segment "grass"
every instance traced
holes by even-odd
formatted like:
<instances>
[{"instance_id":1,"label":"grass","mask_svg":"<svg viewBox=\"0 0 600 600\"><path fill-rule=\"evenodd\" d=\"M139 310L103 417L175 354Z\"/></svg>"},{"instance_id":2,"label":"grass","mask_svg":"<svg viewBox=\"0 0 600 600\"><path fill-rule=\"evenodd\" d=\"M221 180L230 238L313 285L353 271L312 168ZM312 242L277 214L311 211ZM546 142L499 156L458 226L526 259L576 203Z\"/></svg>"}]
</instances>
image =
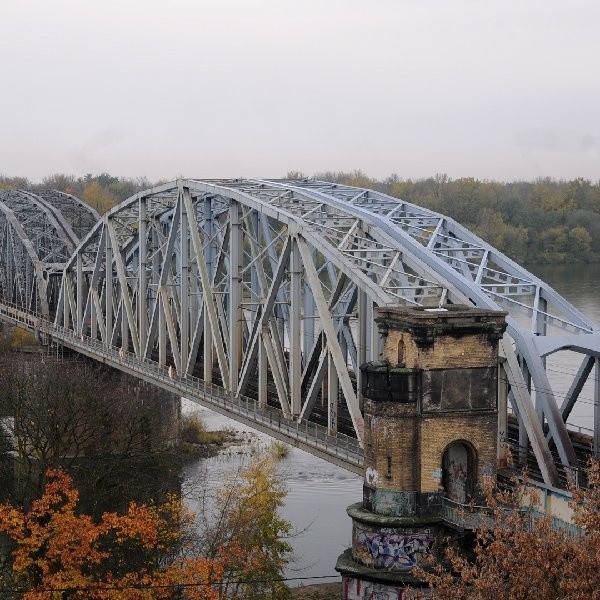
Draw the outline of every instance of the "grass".
<instances>
[{"instance_id":1,"label":"grass","mask_svg":"<svg viewBox=\"0 0 600 600\"><path fill-rule=\"evenodd\" d=\"M182 424L181 437L182 441L193 444L202 445L222 445L225 441L231 437L231 432L225 430L217 431L211 431L207 430L206 425L198 414L184 416Z\"/></svg>"},{"instance_id":2,"label":"grass","mask_svg":"<svg viewBox=\"0 0 600 600\"><path fill-rule=\"evenodd\" d=\"M269 449L274 458L278 460L281 460L285 458L289 455L290 449L289 445L285 443L278 440L274 440L271 444Z\"/></svg>"}]
</instances>

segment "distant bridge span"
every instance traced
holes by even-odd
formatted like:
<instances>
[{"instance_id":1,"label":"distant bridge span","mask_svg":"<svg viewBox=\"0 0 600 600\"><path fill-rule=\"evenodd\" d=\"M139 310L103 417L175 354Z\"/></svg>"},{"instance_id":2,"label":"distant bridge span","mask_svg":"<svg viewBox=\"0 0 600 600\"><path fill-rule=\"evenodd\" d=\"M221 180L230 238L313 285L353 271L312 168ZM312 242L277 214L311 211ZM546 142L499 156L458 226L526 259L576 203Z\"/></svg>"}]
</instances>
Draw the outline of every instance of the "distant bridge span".
<instances>
[{"instance_id":1,"label":"distant bridge span","mask_svg":"<svg viewBox=\"0 0 600 600\"><path fill-rule=\"evenodd\" d=\"M457 303L508 311L508 329L502 344L511 406L519 421L520 445L530 444L545 483L557 485L559 468L577 468L577 459L565 424L592 370L594 395L593 443L596 454L600 448L600 330L553 289L451 219L378 192L311 180L175 180L135 195L100 217L76 198L57 192L0 192L0 317L38 332L80 352L182 394L357 472L362 464L362 428L359 364L380 357L378 330L373 321L374 307L404 304L435 308ZM564 400L554 393L545 367L547 355L566 349L581 355L581 365Z\"/></svg>"}]
</instances>

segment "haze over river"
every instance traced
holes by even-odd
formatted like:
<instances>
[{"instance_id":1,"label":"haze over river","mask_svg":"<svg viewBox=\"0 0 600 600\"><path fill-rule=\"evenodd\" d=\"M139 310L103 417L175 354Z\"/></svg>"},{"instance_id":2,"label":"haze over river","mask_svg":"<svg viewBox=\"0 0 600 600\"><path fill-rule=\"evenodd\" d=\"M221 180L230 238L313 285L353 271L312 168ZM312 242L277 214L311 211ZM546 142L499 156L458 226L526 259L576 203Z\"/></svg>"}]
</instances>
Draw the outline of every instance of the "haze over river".
<instances>
[{"instance_id":1,"label":"haze over river","mask_svg":"<svg viewBox=\"0 0 600 600\"><path fill-rule=\"evenodd\" d=\"M537 265L528 269L547 283L591 320L596 326L600 326L600 263L590 265ZM548 374L559 405L567 392L573 377L581 364L582 356L572 352L560 352L548 358L547 366ZM592 381L597 375L592 371L569 420L571 424L589 429L593 428L593 398Z\"/></svg>"},{"instance_id":2,"label":"haze over river","mask_svg":"<svg viewBox=\"0 0 600 600\"><path fill-rule=\"evenodd\" d=\"M335 575L334 567L338 555L351 544L351 523L345 509L349 505L362 499L362 479L355 475L293 447L288 455L280 463L289 490L283 514L300 533L291 540L297 558L285 574L289 577L314 577ZM537 265L529 269L546 282L592 320L600 325L600 265L571 265L559 266ZM209 487L217 487L228 474L234 473L248 459L248 443L244 446L230 448L216 457L201 460L186 467L184 477L187 483L203 479ZM548 360L549 375L559 403L569 386L566 373L574 374L582 360L572 353L563 352ZM590 428L593 411L593 395L588 382L569 422L575 425ZM184 411L199 410L210 429L232 427L239 431L253 431L214 412L198 408L190 402L184 402ZM266 447L270 442L268 436L256 433L252 443Z\"/></svg>"}]
</instances>

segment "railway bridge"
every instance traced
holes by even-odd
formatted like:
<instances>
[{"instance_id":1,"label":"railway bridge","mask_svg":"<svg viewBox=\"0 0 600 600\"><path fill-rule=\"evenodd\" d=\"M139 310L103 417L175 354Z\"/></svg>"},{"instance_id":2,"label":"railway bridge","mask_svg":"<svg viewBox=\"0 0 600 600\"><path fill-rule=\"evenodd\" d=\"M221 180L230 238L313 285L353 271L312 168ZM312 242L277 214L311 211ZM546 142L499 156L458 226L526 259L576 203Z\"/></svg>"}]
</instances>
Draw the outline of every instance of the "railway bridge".
<instances>
[{"instance_id":1,"label":"railway bridge","mask_svg":"<svg viewBox=\"0 0 600 600\"><path fill-rule=\"evenodd\" d=\"M596 456L600 451L600 330L552 288L450 218L375 191L312 180L216 180L182 179L138 193L101 216L74 196L53 191L0 191L0 319L33 331L45 343L55 343L180 394L353 471L362 473L364 420L360 364L379 359L382 349L374 311L401 306L435 309L456 305L507 312L507 329L500 343L499 432L507 440L510 434L523 454L529 452L544 483L556 487L580 465L567 422L585 385L593 387L594 413L590 442ZM554 392L546 359L557 352L577 353L580 366L566 395Z\"/></svg>"}]
</instances>

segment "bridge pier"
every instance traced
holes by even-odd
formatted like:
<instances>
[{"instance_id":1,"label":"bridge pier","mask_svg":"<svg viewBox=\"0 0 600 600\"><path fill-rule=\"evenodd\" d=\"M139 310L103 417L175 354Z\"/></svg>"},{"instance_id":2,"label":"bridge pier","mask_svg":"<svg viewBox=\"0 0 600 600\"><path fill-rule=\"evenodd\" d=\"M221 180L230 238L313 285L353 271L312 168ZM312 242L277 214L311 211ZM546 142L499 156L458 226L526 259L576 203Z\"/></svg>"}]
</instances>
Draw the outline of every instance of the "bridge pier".
<instances>
[{"instance_id":1,"label":"bridge pier","mask_svg":"<svg viewBox=\"0 0 600 600\"><path fill-rule=\"evenodd\" d=\"M448 504L465 504L480 497L484 477L495 474L498 455L498 342L505 329L505 313L450 305L447 309L386 308L378 310L376 318L384 344L384 360L364 364L361 368L365 423L365 449L363 501L347 508L352 521L352 546L339 557L336 568L343 576L343 600L364 600L379 592L389 598L401 598L406 586L423 584L410 573L429 556L442 554L442 541L451 530L443 518Z\"/></svg>"}]
</instances>

